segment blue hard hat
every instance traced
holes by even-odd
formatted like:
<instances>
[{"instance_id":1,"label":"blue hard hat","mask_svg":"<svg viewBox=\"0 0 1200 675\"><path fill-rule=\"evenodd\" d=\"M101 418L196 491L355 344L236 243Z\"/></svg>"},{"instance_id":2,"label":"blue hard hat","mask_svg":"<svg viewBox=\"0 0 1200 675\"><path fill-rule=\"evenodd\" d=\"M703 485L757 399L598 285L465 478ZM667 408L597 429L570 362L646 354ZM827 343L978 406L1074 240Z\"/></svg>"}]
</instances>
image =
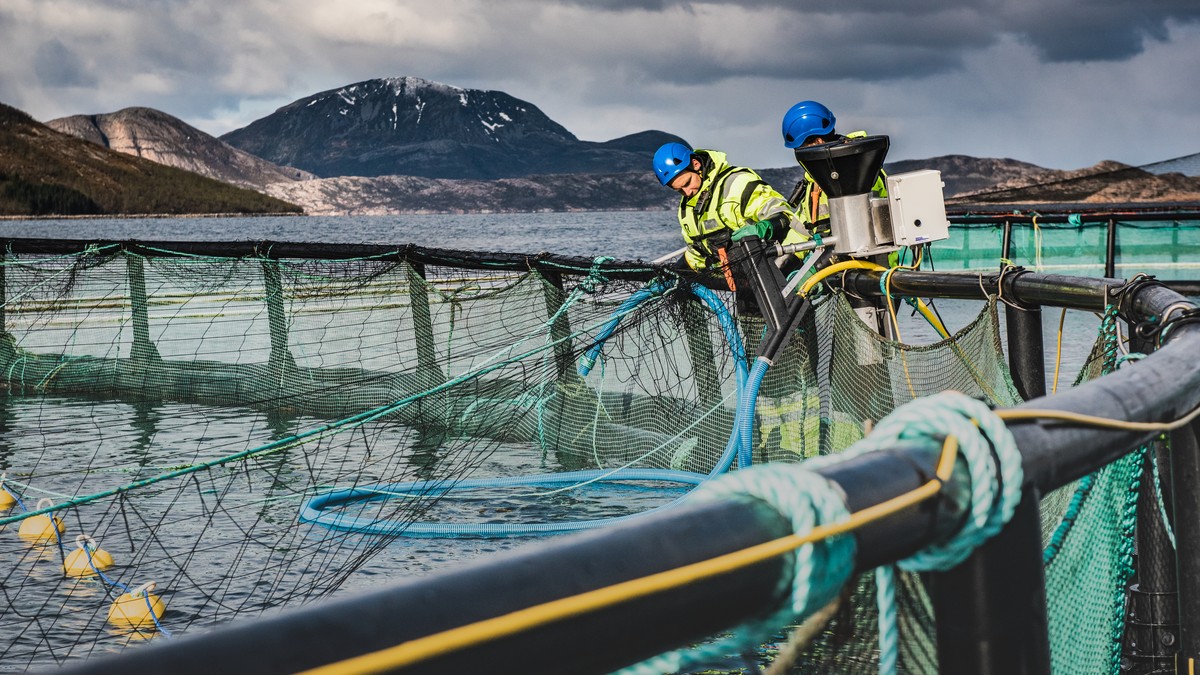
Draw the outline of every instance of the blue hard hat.
<instances>
[{"instance_id":1,"label":"blue hard hat","mask_svg":"<svg viewBox=\"0 0 1200 675\"><path fill-rule=\"evenodd\" d=\"M654 154L653 163L654 171L661 184L665 186L680 173L689 168L692 152L691 148L683 144L675 142L670 142L661 146Z\"/></svg>"},{"instance_id":2,"label":"blue hard hat","mask_svg":"<svg viewBox=\"0 0 1200 675\"><path fill-rule=\"evenodd\" d=\"M816 101L806 100L793 105L784 116L782 122L782 131L785 147L792 149L799 147L808 139L813 136L823 136L835 132L835 118L833 113L824 105Z\"/></svg>"}]
</instances>

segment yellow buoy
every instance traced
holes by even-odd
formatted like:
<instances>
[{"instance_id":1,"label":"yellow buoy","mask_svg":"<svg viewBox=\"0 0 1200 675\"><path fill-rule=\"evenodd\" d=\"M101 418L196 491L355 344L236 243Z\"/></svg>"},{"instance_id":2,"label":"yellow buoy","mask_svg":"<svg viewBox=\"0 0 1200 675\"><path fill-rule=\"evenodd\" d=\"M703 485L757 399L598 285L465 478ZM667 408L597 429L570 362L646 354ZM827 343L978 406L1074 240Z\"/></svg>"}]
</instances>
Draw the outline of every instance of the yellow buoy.
<instances>
[{"instance_id":1,"label":"yellow buoy","mask_svg":"<svg viewBox=\"0 0 1200 675\"><path fill-rule=\"evenodd\" d=\"M156 587L155 582L150 582L119 596L111 605L108 614L108 621L117 627L142 629L155 627L157 620L161 619L165 611L165 605L160 596L151 593Z\"/></svg>"},{"instance_id":2,"label":"yellow buoy","mask_svg":"<svg viewBox=\"0 0 1200 675\"><path fill-rule=\"evenodd\" d=\"M17 502L15 496L7 490L4 486L6 474L0 474L0 510L7 510L13 507Z\"/></svg>"},{"instance_id":3,"label":"yellow buoy","mask_svg":"<svg viewBox=\"0 0 1200 675\"><path fill-rule=\"evenodd\" d=\"M64 570L67 575L79 577L95 575L99 571L103 571L115 565L112 555L98 546L94 539L85 535L79 535L76 539L77 549L68 554L64 562Z\"/></svg>"},{"instance_id":4,"label":"yellow buoy","mask_svg":"<svg viewBox=\"0 0 1200 675\"><path fill-rule=\"evenodd\" d=\"M39 544L54 540L56 536L65 532L65 527L61 519L50 514L40 514L25 519L21 524L18 533L21 538L31 543ZM52 500L44 498L38 502L37 509L39 510L53 504Z\"/></svg>"}]
</instances>

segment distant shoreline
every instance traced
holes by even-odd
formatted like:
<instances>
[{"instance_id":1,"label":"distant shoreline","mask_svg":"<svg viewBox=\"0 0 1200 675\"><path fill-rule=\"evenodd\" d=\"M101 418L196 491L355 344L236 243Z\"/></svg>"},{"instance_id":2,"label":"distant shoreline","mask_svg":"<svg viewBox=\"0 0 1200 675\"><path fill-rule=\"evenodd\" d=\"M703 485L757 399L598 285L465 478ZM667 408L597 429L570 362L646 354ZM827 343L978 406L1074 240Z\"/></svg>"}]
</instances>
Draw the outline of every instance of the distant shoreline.
<instances>
[{"instance_id":1,"label":"distant shoreline","mask_svg":"<svg viewBox=\"0 0 1200 675\"><path fill-rule=\"evenodd\" d=\"M38 220L131 219L202 218L237 218L290 216L289 217L305 216L308 214L291 212L255 213L210 213L176 214L161 213L153 214L96 214L74 215L0 215L0 220Z\"/></svg>"},{"instance_id":2,"label":"distant shoreline","mask_svg":"<svg viewBox=\"0 0 1200 675\"><path fill-rule=\"evenodd\" d=\"M152 214L97 214L75 215L0 215L0 221L23 220L149 219L192 218L243 218L288 216L289 217L367 217L462 215L512 215L525 214L609 212L674 212L673 208L599 208L593 209L539 210L534 211L483 209L471 211L463 210L417 210L378 214L315 214L288 212L266 213L216 213L170 214L166 213Z\"/></svg>"}]
</instances>

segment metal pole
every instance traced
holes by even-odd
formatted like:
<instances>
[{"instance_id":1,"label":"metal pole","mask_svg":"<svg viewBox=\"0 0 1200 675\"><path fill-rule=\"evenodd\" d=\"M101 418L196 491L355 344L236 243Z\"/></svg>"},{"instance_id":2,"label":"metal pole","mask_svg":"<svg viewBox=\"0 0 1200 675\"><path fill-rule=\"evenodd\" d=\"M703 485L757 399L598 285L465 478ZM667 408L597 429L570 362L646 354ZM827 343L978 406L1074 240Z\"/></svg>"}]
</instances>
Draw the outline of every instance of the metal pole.
<instances>
[{"instance_id":1,"label":"metal pole","mask_svg":"<svg viewBox=\"0 0 1200 675\"><path fill-rule=\"evenodd\" d=\"M1171 474L1178 582L1179 618L1179 643L1176 673L1190 675L1195 674L1200 657L1200 590L1200 490L1195 489L1200 482L1200 444L1197 440L1200 433L1200 421L1171 434Z\"/></svg>"},{"instance_id":2,"label":"metal pole","mask_svg":"<svg viewBox=\"0 0 1200 675\"><path fill-rule=\"evenodd\" d=\"M1042 326L1042 314L1040 306L1009 305L1004 307L1008 342L1008 359L1010 371L1015 385L1023 400L1029 400L1046 395L1045 366L1045 359Z\"/></svg>"},{"instance_id":3,"label":"metal pole","mask_svg":"<svg viewBox=\"0 0 1200 675\"><path fill-rule=\"evenodd\" d=\"M1116 219L1110 218L1107 222L1107 237L1105 261L1105 276L1111 278L1115 278L1115 264L1117 233Z\"/></svg>"},{"instance_id":4,"label":"metal pole","mask_svg":"<svg viewBox=\"0 0 1200 675\"><path fill-rule=\"evenodd\" d=\"M1050 654L1040 522L1039 496L1034 488L1026 488L1013 517L1000 533L974 552L967 560L951 570L931 575L931 596L936 616L939 669L941 673L971 673L977 675L1029 675L1050 673Z\"/></svg>"},{"instance_id":5,"label":"metal pole","mask_svg":"<svg viewBox=\"0 0 1200 675\"><path fill-rule=\"evenodd\" d=\"M7 305L6 284L6 273L8 261L5 253L0 249L0 335L7 335L6 312Z\"/></svg>"},{"instance_id":6,"label":"metal pole","mask_svg":"<svg viewBox=\"0 0 1200 675\"><path fill-rule=\"evenodd\" d=\"M418 369L433 376L437 383L444 382L445 378L437 364L430 306L425 274L425 266L418 262L409 262L405 265L413 318L414 339L417 353Z\"/></svg>"},{"instance_id":7,"label":"metal pole","mask_svg":"<svg viewBox=\"0 0 1200 675\"><path fill-rule=\"evenodd\" d=\"M1001 257L1001 269L1010 263L1011 259L1012 229L1012 221L1006 218L1003 222L1003 231Z\"/></svg>"}]
</instances>

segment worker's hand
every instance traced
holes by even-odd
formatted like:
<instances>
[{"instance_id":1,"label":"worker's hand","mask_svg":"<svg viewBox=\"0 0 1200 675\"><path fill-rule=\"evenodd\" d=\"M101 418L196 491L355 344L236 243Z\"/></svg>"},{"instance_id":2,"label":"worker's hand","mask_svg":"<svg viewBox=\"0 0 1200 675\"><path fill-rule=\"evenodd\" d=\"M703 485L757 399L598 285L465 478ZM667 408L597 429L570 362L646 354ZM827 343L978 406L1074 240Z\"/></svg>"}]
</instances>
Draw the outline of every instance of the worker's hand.
<instances>
[{"instance_id":1,"label":"worker's hand","mask_svg":"<svg viewBox=\"0 0 1200 675\"><path fill-rule=\"evenodd\" d=\"M767 239L771 238L773 231L772 223L767 220L763 220L750 225L746 225L735 230L731 236L731 240L737 241L749 236L756 236L762 239Z\"/></svg>"}]
</instances>

